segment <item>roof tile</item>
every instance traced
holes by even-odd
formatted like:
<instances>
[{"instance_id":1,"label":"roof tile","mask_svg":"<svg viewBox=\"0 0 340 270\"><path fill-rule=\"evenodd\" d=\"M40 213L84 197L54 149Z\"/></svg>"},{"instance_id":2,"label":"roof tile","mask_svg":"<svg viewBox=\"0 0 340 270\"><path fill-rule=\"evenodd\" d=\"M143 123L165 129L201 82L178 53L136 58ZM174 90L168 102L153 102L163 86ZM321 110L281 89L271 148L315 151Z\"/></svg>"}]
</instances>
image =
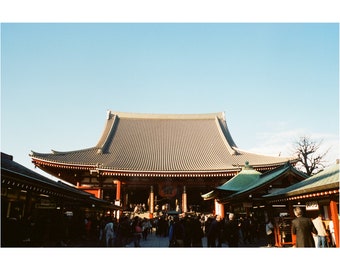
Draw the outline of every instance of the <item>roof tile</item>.
<instances>
[{"instance_id":1,"label":"roof tile","mask_svg":"<svg viewBox=\"0 0 340 270\"><path fill-rule=\"evenodd\" d=\"M260 166L280 165L294 158L290 157L275 157L251 153L238 149L232 138L227 126L223 113L176 115L170 114L141 114L115 113L111 112L107 120L102 136L95 147L66 152L38 153L32 152L31 156L33 160L38 160L73 165L97 165L108 170L118 170L152 172L159 171L183 172L200 171L204 172L221 171L240 168L247 160L255 167Z\"/></svg>"}]
</instances>

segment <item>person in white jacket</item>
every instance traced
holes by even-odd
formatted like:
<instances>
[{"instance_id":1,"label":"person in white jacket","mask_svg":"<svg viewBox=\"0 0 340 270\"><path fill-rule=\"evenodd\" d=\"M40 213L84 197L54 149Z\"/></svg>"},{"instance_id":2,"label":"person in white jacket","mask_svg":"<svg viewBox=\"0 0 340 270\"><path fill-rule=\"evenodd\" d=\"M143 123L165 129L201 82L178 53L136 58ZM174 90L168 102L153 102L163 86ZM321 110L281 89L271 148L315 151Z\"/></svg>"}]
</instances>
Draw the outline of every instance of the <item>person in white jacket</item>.
<instances>
[{"instance_id":1,"label":"person in white jacket","mask_svg":"<svg viewBox=\"0 0 340 270\"><path fill-rule=\"evenodd\" d=\"M330 220L329 225L329 230L331 238L331 243L332 247L335 247L336 245L335 235L334 224L332 220Z\"/></svg>"},{"instance_id":2,"label":"person in white jacket","mask_svg":"<svg viewBox=\"0 0 340 270\"><path fill-rule=\"evenodd\" d=\"M112 247L114 243L115 236L114 225L112 218L109 218L104 228L104 232L105 238L106 247Z\"/></svg>"},{"instance_id":3,"label":"person in white jacket","mask_svg":"<svg viewBox=\"0 0 340 270\"><path fill-rule=\"evenodd\" d=\"M317 232L317 248L321 248L327 247L326 242L326 238L327 234L325 226L322 220L322 216L320 213L317 218L313 219L313 223L315 228L316 228Z\"/></svg>"}]
</instances>

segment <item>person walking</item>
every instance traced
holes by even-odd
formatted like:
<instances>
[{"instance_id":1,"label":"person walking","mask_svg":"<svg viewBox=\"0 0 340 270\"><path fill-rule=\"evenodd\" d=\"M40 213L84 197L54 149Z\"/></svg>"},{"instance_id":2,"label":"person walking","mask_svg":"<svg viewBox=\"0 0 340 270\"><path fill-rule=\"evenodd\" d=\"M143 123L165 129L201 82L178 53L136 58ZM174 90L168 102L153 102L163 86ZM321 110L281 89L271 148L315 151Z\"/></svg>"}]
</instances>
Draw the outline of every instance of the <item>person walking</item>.
<instances>
[{"instance_id":1,"label":"person walking","mask_svg":"<svg viewBox=\"0 0 340 270\"><path fill-rule=\"evenodd\" d=\"M234 213L229 213L229 217L228 215L229 220L226 222L225 227L225 233L227 242L229 247L238 247L239 239L239 226L238 222L235 218L235 217Z\"/></svg>"},{"instance_id":2,"label":"person walking","mask_svg":"<svg viewBox=\"0 0 340 270\"><path fill-rule=\"evenodd\" d=\"M201 223L200 222L199 217L195 216L197 217L193 217L192 221L192 225L191 227L192 231L191 236L191 247L203 247L202 238L204 237L204 233L201 227Z\"/></svg>"},{"instance_id":3,"label":"person walking","mask_svg":"<svg viewBox=\"0 0 340 270\"><path fill-rule=\"evenodd\" d=\"M317 218L313 219L312 221L317 231L317 248L324 248L327 246L326 243L327 232L324 224L322 220L322 216L320 213Z\"/></svg>"},{"instance_id":4,"label":"person walking","mask_svg":"<svg viewBox=\"0 0 340 270\"><path fill-rule=\"evenodd\" d=\"M140 241L142 237L143 230L142 228L141 219L137 216L136 216L133 221L132 226L134 241L134 247L141 247L140 242Z\"/></svg>"},{"instance_id":5,"label":"person walking","mask_svg":"<svg viewBox=\"0 0 340 270\"><path fill-rule=\"evenodd\" d=\"M330 220L329 225L329 229L331 244L330 242L331 246L332 247L336 247L336 242L335 235L334 224L332 220Z\"/></svg>"},{"instance_id":6,"label":"person walking","mask_svg":"<svg viewBox=\"0 0 340 270\"><path fill-rule=\"evenodd\" d=\"M112 219L113 218L109 217L107 218L107 222L104 228L105 242L106 247L112 247L114 246L115 238L114 224Z\"/></svg>"},{"instance_id":7,"label":"person walking","mask_svg":"<svg viewBox=\"0 0 340 270\"><path fill-rule=\"evenodd\" d=\"M175 216L173 221L170 226L169 233L169 247L184 247L185 231L184 225L182 220L177 216Z\"/></svg>"},{"instance_id":8,"label":"person walking","mask_svg":"<svg viewBox=\"0 0 340 270\"><path fill-rule=\"evenodd\" d=\"M220 234L220 216L218 215L214 217L213 216L210 223L206 234L207 238L207 246L210 247L218 247L218 245L216 243Z\"/></svg>"},{"instance_id":9,"label":"person walking","mask_svg":"<svg viewBox=\"0 0 340 270\"><path fill-rule=\"evenodd\" d=\"M152 225L150 220L145 218L144 217L144 222L142 223L143 227L143 239L146 240L147 240L147 236L151 233L152 233Z\"/></svg>"},{"instance_id":10,"label":"person walking","mask_svg":"<svg viewBox=\"0 0 340 270\"><path fill-rule=\"evenodd\" d=\"M296 217L292 222L292 231L293 235L296 235L296 240L295 247L315 247L315 243L312 234L317 234L317 231L311 219L303 216L302 214L302 210L300 207L296 207L295 209L294 207L294 213Z\"/></svg>"},{"instance_id":11,"label":"person walking","mask_svg":"<svg viewBox=\"0 0 340 270\"><path fill-rule=\"evenodd\" d=\"M266 218L265 230L266 230L267 247L271 247L275 245L274 228L273 222L268 218Z\"/></svg>"}]
</instances>

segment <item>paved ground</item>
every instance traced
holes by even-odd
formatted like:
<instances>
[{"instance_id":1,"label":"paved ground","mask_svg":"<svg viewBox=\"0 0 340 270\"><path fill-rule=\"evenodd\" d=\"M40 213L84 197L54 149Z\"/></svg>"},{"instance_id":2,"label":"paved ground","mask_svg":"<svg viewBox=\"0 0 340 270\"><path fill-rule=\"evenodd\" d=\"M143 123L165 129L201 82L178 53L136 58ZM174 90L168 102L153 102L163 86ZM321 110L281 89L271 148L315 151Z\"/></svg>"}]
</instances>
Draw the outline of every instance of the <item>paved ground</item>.
<instances>
[{"instance_id":1,"label":"paved ground","mask_svg":"<svg viewBox=\"0 0 340 270\"><path fill-rule=\"evenodd\" d=\"M141 239L140 243L141 247L153 247L164 248L168 248L169 245L169 241L168 237L166 237L156 236L154 232L153 234L149 234L147 240L143 240ZM258 240L254 242L256 243L248 244L240 244L240 247L266 247L265 239L260 239ZM207 241L206 237L203 237L202 242L204 248L207 248ZM134 243L132 242L126 247L134 247ZM228 247L228 245L226 244L222 244L222 248L224 247Z\"/></svg>"},{"instance_id":2,"label":"paved ground","mask_svg":"<svg viewBox=\"0 0 340 270\"><path fill-rule=\"evenodd\" d=\"M168 237L158 236L157 236L154 231L153 233L148 235L147 240L143 240L143 239L140 240L140 244L141 248L168 248L169 244L169 240ZM103 247L103 244L101 243L97 240L82 240L77 242L71 243L69 243L68 247ZM239 247L245 247L249 248L256 247L266 247L265 239L256 239L258 240L251 244L240 244ZM207 240L204 236L202 240L203 248L207 248ZM134 248L134 242L132 242L125 247L129 248ZM222 244L222 248L226 248L229 246L226 244Z\"/></svg>"},{"instance_id":3,"label":"paved ground","mask_svg":"<svg viewBox=\"0 0 340 270\"><path fill-rule=\"evenodd\" d=\"M147 240L145 240L141 239L140 243L141 247L159 247L157 248L169 247L169 239L168 237L156 236L154 232L153 234L149 234ZM251 244L240 244L240 247L266 247L265 239L258 239L258 240ZM207 248L207 238L203 236L202 243L204 248ZM134 247L134 243L132 242L126 247ZM222 248L225 248L229 246L226 244L222 244Z\"/></svg>"}]
</instances>

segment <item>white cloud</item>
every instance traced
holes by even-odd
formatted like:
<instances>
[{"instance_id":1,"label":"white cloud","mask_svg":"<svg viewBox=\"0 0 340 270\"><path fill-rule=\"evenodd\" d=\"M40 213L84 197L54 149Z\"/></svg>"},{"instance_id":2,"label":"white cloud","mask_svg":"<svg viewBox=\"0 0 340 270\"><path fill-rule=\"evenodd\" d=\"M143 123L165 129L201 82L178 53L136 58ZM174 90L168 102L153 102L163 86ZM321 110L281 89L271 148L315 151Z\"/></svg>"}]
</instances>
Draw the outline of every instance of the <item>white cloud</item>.
<instances>
[{"instance_id":1,"label":"white cloud","mask_svg":"<svg viewBox=\"0 0 340 270\"><path fill-rule=\"evenodd\" d=\"M294 143L302 136L308 136L312 140L319 142L322 140L319 151L321 154L329 149L324 161L328 164L334 164L336 159L339 159L339 139L336 134L320 133L316 133L312 134L302 129L297 129L295 130L286 130L266 132L256 133L255 136L257 145L247 150L256 153L277 156L279 155L284 156L291 156L293 152L294 148Z\"/></svg>"}]
</instances>

